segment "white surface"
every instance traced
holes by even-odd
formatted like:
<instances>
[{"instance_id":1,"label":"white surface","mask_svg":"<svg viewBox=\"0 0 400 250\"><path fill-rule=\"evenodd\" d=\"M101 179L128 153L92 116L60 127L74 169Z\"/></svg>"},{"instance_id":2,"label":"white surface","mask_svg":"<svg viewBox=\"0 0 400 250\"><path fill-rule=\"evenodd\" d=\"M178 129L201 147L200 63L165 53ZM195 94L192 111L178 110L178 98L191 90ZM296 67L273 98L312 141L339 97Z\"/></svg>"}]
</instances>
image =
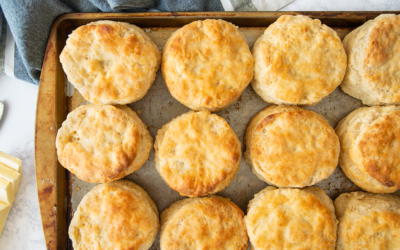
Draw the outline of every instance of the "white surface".
<instances>
[{"instance_id":1,"label":"white surface","mask_svg":"<svg viewBox=\"0 0 400 250\"><path fill-rule=\"evenodd\" d=\"M5 111L3 118L0 122L0 151L16 156L22 160L22 179L14 202L3 232L0 238L0 249L3 250L41 250L46 249L42 231L36 187L34 161L34 128L35 120L36 102L38 87L32 84L21 81L1 74L0 79L0 101L5 104Z\"/></svg>"},{"instance_id":2,"label":"white surface","mask_svg":"<svg viewBox=\"0 0 400 250\"><path fill-rule=\"evenodd\" d=\"M34 127L37 91L37 86L30 84L5 76L0 76L0 101L5 102L6 110L2 121L0 121L0 150L20 158L23 160L23 175L19 190L8 220L5 227L3 234L0 238L0 249L25 250L45 249L45 248L39 212L36 189L34 163L34 147L33 143L34 135ZM287 11L369 11L400 10L400 0L297 0L280 10Z\"/></svg>"},{"instance_id":3,"label":"white surface","mask_svg":"<svg viewBox=\"0 0 400 250\"><path fill-rule=\"evenodd\" d=\"M268 0L270 1L262 0L252 0L253 5L255 6L258 11L273 11L278 10L283 7L289 4L295 0Z\"/></svg>"},{"instance_id":4,"label":"white surface","mask_svg":"<svg viewBox=\"0 0 400 250\"><path fill-rule=\"evenodd\" d=\"M33 141L34 137L34 127L36 108L36 103L38 87L32 84L24 82L14 78L3 75L0 75L0 101L4 103L5 109L2 120L0 122L0 151L10 154L16 149L28 141Z\"/></svg>"}]
</instances>

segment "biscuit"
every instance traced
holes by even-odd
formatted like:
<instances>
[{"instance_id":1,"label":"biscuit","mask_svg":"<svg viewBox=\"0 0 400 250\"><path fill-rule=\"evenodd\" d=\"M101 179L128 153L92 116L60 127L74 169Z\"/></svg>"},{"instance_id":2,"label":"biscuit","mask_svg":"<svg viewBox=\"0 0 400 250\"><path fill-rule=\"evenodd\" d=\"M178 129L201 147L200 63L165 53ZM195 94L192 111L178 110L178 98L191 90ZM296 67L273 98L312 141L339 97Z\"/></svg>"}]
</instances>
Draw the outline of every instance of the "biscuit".
<instances>
[{"instance_id":1,"label":"biscuit","mask_svg":"<svg viewBox=\"0 0 400 250\"><path fill-rule=\"evenodd\" d=\"M348 56L348 67L343 81L340 86L344 92L356 98L360 99L365 104L370 106L377 105L400 104L400 79L399 75L400 69L400 15L388 14L382 14L376 18L365 23L361 26L351 32L344 38L343 43L345 49Z\"/></svg>"},{"instance_id":2,"label":"biscuit","mask_svg":"<svg viewBox=\"0 0 400 250\"><path fill-rule=\"evenodd\" d=\"M188 250L195 249L223 250L224 249L247 250L248 240L246 226L244 222L244 212L228 199L213 195L208 197L196 198L188 198L175 203L161 213L161 221L160 246L161 250L167 250L184 249Z\"/></svg>"},{"instance_id":3,"label":"biscuit","mask_svg":"<svg viewBox=\"0 0 400 250\"><path fill-rule=\"evenodd\" d=\"M262 180L271 185L282 187L299 187L310 186L327 178L331 175L337 166L340 149L338 138L326 119L317 113L295 106L271 105L264 109L251 120L246 130L244 141L246 146L246 150L244 156L247 162L251 165L253 172Z\"/></svg>"},{"instance_id":4,"label":"biscuit","mask_svg":"<svg viewBox=\"0 0 400 250\"><path fill-rule=\"evenodd\" d=\"M395 250L400 249L400 198L396 196L387 194L371 194L363 192L343 193L334 201L337 217L339 221L338 229L337 250L357 250L361 249L366 250L370 249Z\"/></svg>"},{"instance_id":5,"label":"biscuit","mask_svg":"<svg viewBox=\"0 0 400 250\"><path fill-rule=\"evenodd\" d=\"M230 23L222 20L210 20L195 21L179 29L171 35L166 44L163 51L162 66L162 73L166 84L172 96L184 105L194 110L203 110L218 111L227 107L237 100L250 82L253 76L253 59L245 38L239 31L237 27Z\"/></svg>"},{"instance_id":6,"label":"biscuit","mask_svg":"<svg viewBox=\"0 0 400 250\"><path fill-rule=\"evenodd\" d=\"M336 128L336 132L339 137L341 146L341 151L339 165L346 176L358 186L366 191L374 193L390 193L400 189L400 107L394 106L390 106L382 107L377 106L358 108L340 121Z\"/></svg>"},{"instance_id":7,"label":"biscuit","mask_svg":"<svg viewBox=\"0 0 400 250\"><path fill-rule=\"evenodd\" d=\"M144 97L150 88L154 80L161 61L161 53L157 47L147 34L138 27L128 23L109 21L98 21L79 27L70 35L60 56L60 60L68 79L87 101L98 104L125 104L137 101Z\"/></svg>"},{"instance_id":8,"label":"biscuit","mask_svg":"<svg viewBox=\"0 0 400 250\"><path fill-rule=\"evenodd\" d=\"M317 19L312 19L308 17L299 15L297 16L283 15L274 23L265 30L264 34L259 37L253 47L252 51L255 62L254 78L251 84L256 93L266 102L278 104L295 104L308 106L316 104L333 91L341 82L345 73L347 62L346 54L340 39L334 30L323 24Z\"/></svg>"},{"instance_id":9,"label":"biscuit","mask_svg":"<svg viewBox=\"0 0 400 250\"><path fill-rule=\"evenodd\" d=\"M191 111L174 119L165 125L158 131L154 147L154 151L155 165L158 172L171 189L177 191L183 196L193 197L216 193L228 186L238 170L241 159L241 145L239 139L233 130L224 119L207 111L201 111L197 112Z\"/></svg>"},{"instance_id":10,"label":"biscuit","mask_svg":"<svg viewBox=\"0 0 400 250\"><path fill-rule=\"evenodd\" d=\"M135 113L126 107L121 107L123 110L110 105L84 105L70 112L57 134L56 145L59 163L82 180L93 183L98 183L107 182L122 178L138 169L146 161L152 146L152 139L146 127L140 120Z\"/></svg>"},{"instance_id":11,"label":"biscuit","mask_svg":"<svg viewBox=\"0 0 400 250\"><path fill-rule=\"evenodd\" d=\"M335 250L337 223L332 200L327 196L323 190L316 187L308 187L303 189L277 188L270 186L255 195L254 199L250 201L245 219L252 250L271 249L330 249Z\"/></svg>"},{"instance_id":12,"label":"biscuit","mask_svg":"<svg viewBox=\"0 0 400 250\"><path fill-rule=\"evenodd\" d=\"M99 185L94 188L87 194L83 198L73 216L69 229L69 236L72 241L74 250L80 250L89 249L93 250L116 249L138 249L145 250L150 248L156 237L160 227L157 207L146 191L132 182L127 180L119 180Z\"/></svg>"}]
</instances>

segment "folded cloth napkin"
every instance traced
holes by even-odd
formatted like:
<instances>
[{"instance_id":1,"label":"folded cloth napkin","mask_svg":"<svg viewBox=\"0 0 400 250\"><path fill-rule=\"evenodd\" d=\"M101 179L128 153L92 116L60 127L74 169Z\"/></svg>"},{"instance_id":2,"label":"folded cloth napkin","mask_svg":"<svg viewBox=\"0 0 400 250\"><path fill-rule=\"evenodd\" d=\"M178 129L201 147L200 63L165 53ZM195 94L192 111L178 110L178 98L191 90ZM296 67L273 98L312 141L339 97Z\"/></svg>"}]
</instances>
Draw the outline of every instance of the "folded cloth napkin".
<instances>
[{"instance_id":1,"label":"folded cloth napkin","mask_svg":"<svg viewBox=\"0 0 400 250\"><path fill-rule=\"evenodd\" d=\"M42 64L49 34L53 21L59 16L66 13L87 12L144 12L151 8L161 11L271 11L275 11L295 0L0 0L1 11L0 25L1 29L0 38L0 74L5 74L35 84L39 84Z\"/></svg>"}]
</instances>

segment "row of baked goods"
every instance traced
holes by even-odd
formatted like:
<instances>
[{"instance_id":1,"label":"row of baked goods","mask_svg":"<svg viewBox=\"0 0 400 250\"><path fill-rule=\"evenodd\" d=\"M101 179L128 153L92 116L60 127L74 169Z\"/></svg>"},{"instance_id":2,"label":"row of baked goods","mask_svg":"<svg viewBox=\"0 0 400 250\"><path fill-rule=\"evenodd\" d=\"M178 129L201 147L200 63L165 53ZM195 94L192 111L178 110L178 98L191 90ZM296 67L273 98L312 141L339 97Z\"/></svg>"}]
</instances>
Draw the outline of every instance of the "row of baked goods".
<instances>
[{"instance_id":1,"label":"row of baked goods","mask_svg":"<svg viewBox=\"0 0 400 250\"><path fill-rule=\"evenodd\" d=\"M149 90L154 80L161 61L163 78L172 96L184 105L194 110L205 110L216 111L226 108L238 99L250 82L257 94L268 103L295 105L315 105L340 85L345 92L354 97L361 99L366 105L398 104L400 99L400 81L398 76L400 53L399 34L400 16L386 14L368 22L348 34L342 43L336 32L316 19L303 16L282 15L275 23L271 24L257 40L251 52L245 38L233 24L222 20L213 20L195 21L175 31L168 40L163 50L162 61L160 51L148 35L135 25L120 22L100 21L81 26L70 35L60 57L61 62L70 82L76 87L86 100L98 104L127 104L140 100Z\"/></svg>"},{"instance_id":2,"label":"row of baked goods","mask_svg":"<svg viewBox=\"0 0 400 250\"><path fill-rule=\"evenodd\" d=\"M247 217L232 202L219 197L191 198L175 203L161 214L161 226L160 243L161 249L246 249L248 236L254 249L289 248L301 247L306 248L334 249L336 243L338 249L376 249L383 245L395 250L400 243L395 236L400 229L399 198L389 195L371 195L359 192L341 195L335 202L337 215L335 217L331 199L323 191L315 187L300 189L282 188L278 189L270 186L255 196L248 206ZM338 138L325 119L313 112L299 107L271 105L252 119L247 129L245 143L251 142L245 153L257 176L275 186L308 186L328 177L337 164ZM155 158L157 170L170 187L185 196L193 197L217 192L227 186L237 171L241 153L239 140L225 120L207 111L191 112L179 116L159 130L155 145ZM57 147L61 164L77 164L74 169L64 165L80 178L90 181L99 176L99 180L108 181L131 173L129 169L136 158L128 155L129 149L134 148L144 163L153 142L146 128L133 111L124 106L98 105L85 105L70 113L57 136ZM142 189L125 180L99 185L85 196L74 215L69 233L76 249L84 249L89 245L94 249L128 249L134 246L140 249L149 249L159 229L158 212L152 201ZM378 179L383 177L396 182L396 167L387 163L396 164L399 108L395 106L382 107L364 107L356 110L340 122L337 128L342 147L340 166L345 171L359 171L367 174L347 175L359 186L371 192L392 192L397 189L392 183ZM376 169L391 169L387 176L368 174L370 164L358 165L358 161L364 164L364 159L351 158L346 160L353 149L373 151L367 154L375 163ZM373 180L375 183L365 186L358 184ZM119 167L111 166L121 160ZM268 171L277 173L268 176ZM340 221L338 229L336 217ZM303 126L311 127L307 131ZM258 145L270 145L265 148ZM113 229L104 229L110 225ZM388 189L382 191L382 186Z\"/></svg>"},{"instance_id":3,"label":"row of baked goods","mask_svg":"<svg viewBox=\"0 0 400 250\"><path fill-rule=\"evenodd\" d=\"M400 188L400 154L400 106L386 106L362 107L352 112L339 123L335 131L321 115L297 106L270 105L254 117L248 125L244 139L246 150L244 154L246 161L250 164L255 175L268 184L280 187L304 187L313 185L329 177L334 171L338 163L347 177L364 190L376 193L392 193ZM56 143L59 162L79 178L85 181L95 183L103 183L123 178L137 170L146 162L153 145L153 140L146 126L132 110L125 106L99 105L90 104L82 106L71 112L58 132ZM154 158L156 170L171 189L177 191L183 196L196 197L216 193L227 187L239 169L242 153L240 140L234 131L224 119L207 111L191 111L179 116L163 126L158 132L154 145Z\"/></svg>"},{"instance_id":4,"label":"row of baked goods","mask_svg":"<svg viewBox=\"0 0 400 250\"><path fill-rule=\"evenodd\" d=\"M333 203L323 190L316 187L309 187L301 189L267 187L256 195L248 204L247 215L230 200L216 195L194 198L187 198L174 203L159 215L157 207L145 190L128 180L119 180L96 186L83 198L74 215L69 228L69 235L75 249L150 249L161 227L160 238L160 250L193 249L224 249L247 250L249 238L252 249L335 249L339 250L360 249L398 249L400 245L400 200L397 196L357 192L341 194Z\"/></svg>"}]
</instances>

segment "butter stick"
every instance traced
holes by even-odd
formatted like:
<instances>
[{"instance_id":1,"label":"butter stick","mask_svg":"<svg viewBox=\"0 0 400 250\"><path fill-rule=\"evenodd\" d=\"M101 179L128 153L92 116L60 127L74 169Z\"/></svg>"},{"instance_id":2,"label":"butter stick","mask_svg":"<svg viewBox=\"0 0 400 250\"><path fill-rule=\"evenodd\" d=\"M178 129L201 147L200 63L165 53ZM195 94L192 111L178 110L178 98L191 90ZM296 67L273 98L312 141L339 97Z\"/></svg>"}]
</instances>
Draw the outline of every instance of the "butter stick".
<instances>
[{"instance_id":1,"label":"butter stick","mask_svg":"<svg viewBox=\"0 0 400 250\"><path fill-rule=\"evenodd\" d=\"M14 194L13 187L12 183L0 177L0 202L6 203L6 204L10 205L14 202L15 198Z\"/></svg>"},{"instance_id":2,"label":"butter stick","mask_svg":"<svg viewBox=\"0 0 400 250\"><path fill-rule=\"evenodd\" d=\"M0 202L0 237L1 235L3 230L8 217L9 213L11 209L11 206L4 203Z\"/></svg>"},{"instance_id":3,"label":"butter stick","mask_svg":"<svg viewBox=\"0 0 400 250\"><path fill-rule=\"evenodd\" d=\"M21 160L17 158L7 154L1 151L0 152L0 163L1 163L5 165L10 168L14 169L16 171L21 174L21 170L22 164Z\"/></svg>"},{"instance_id":4,"label":"butter stick","mask_svg":"<svg viewBox=\"0 0 400 250\"><path fill-rule=\"evenodd\" d=\"M17 193L20 181L21 181L21 175L13 169L9 168L1 163L0 164L0 177L7 180L12 183L14 195Z\"/></svg>"}]
</instances>

